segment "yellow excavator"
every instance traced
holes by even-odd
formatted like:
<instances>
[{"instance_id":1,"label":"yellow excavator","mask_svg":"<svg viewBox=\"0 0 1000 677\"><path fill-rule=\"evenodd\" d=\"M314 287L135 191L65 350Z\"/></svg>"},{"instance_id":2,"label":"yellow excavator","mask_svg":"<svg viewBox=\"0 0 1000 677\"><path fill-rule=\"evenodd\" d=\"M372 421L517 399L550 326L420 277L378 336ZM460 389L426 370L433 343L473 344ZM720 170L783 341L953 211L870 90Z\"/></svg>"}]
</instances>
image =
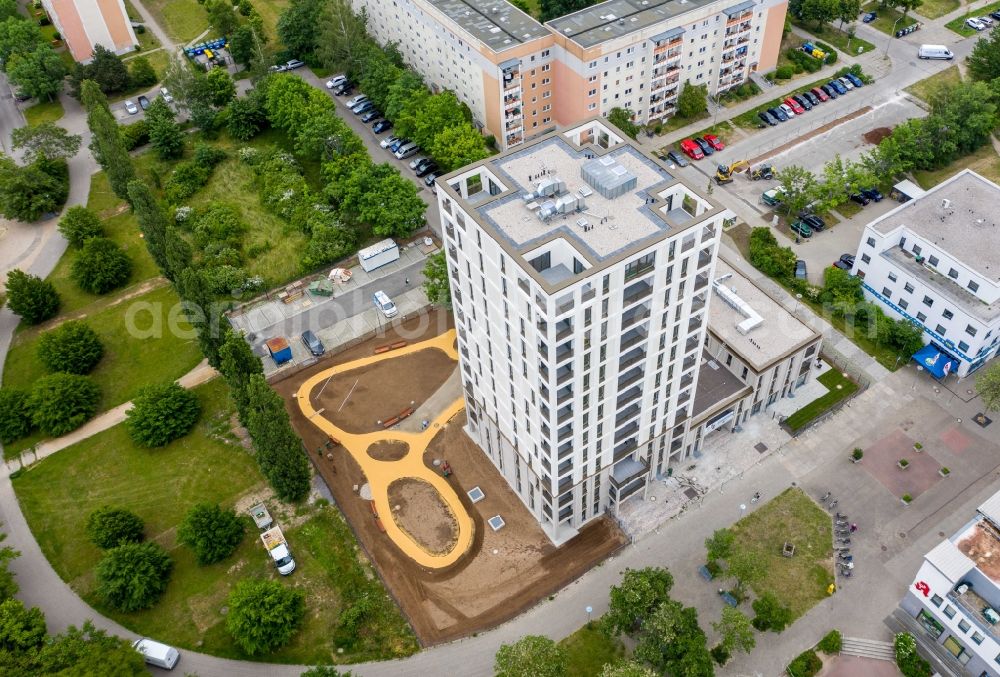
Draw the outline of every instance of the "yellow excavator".
<instances>
[{"instance_id":1,"label":"yellow excavator","mask_svg":"<svg viewBox=\"0 0 1000 677\"><path fill-rule=\"evenodd\" d=\"M773 168L769 165L761 165L756 168L751 168L750 163L746 160L739 160L730 165L718 165L715 180L718 185L724 185L732 182L735 174L745 171L751 180L757 180L764 179L768 180L773 178Z\"/></svg>"}]
</instances>

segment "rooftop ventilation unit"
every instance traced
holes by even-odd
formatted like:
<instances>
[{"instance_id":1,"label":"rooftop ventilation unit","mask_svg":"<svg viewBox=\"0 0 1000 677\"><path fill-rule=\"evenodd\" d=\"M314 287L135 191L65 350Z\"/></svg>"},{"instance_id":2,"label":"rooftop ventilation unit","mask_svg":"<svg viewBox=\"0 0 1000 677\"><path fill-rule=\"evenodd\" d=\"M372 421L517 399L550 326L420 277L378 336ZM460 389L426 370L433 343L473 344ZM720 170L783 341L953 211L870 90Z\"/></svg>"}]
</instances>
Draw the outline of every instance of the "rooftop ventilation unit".
<instances>
[{"instance_id":1,"label":"rooftop ventilation unit","mask_svg":"<svg viewBox=\"0 0 1000 677\"><path fill-rule=\"evenodd\" d=\"M746 319L736 324L737 331L744 336L763 323L763 318L751 307L736 294L735 290L725 287L722 283L725 277L717 279L713 283L713 290L722 298L724 302L746 318Z\"/></svg>"},{"instance_id":2,"label":"rooftop ventilation unit","mask_svg":"<svg viewBox=\"0 0 1000 677\"><path fill-rule=\"evenodd\" d=\"M549 197L561 194L566 191L565 183L559 177L554 176L540 179L535 185L534 195L541 197Z\"/></svg>"},{"instance_id":3,"label":"rooftop ventilation unit","mask_svg":"<svg viewBox=\"0 0 1000 677\"><path fill-rule=\"evenodd\" d=\"M581 166L581 174L584 180L600 194L607 199L613 199L635 190L637 185L637 177L614 159L610 157L601 157L585 163Z\"/></svg>"}]
</instances>

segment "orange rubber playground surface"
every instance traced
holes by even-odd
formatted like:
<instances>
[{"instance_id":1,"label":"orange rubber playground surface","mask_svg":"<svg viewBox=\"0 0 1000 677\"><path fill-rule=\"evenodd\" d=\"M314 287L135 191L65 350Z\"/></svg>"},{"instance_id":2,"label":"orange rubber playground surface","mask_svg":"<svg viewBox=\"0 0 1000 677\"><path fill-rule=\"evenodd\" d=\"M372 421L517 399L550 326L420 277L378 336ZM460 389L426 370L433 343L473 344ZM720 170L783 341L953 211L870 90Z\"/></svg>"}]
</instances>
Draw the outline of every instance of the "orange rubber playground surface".
<instances>
[{"instance_id":1,"label":"orange rubber playground surface","mask_svg":"<svg viewBox=\"0 0 1000 677\"><path fill-rule=\"evenodd\" d=\"M461 397L445 407L420 433L388 429L366 433L351 433L333 424L324 414L324 410L313 407L314 390L322 388L327 381L347 372L379 362L392 360L427 349L437 349L456 362L455 333L453 329L434 338L388 352L361 358L318 372L303 382L296 393L296 401L303 416L327 436L338 440L362 469L372 492L372 498L388 537L414 562L429 569L442 569L456 564L472 546L475 528L473 521L453 488L441 474L426 466L423 459L424 453L433 438L446 423L462 411L464 403ZM388 491L390 484L401 479L421 480L433 486L455 520L457 531L457 538L452 550L436 555L428 551L398 526L392 515ZM369 455L368 448L374 443L396 440L410 445L407 454L398 460L378 460Z\"/></svg>"}]
</instances>

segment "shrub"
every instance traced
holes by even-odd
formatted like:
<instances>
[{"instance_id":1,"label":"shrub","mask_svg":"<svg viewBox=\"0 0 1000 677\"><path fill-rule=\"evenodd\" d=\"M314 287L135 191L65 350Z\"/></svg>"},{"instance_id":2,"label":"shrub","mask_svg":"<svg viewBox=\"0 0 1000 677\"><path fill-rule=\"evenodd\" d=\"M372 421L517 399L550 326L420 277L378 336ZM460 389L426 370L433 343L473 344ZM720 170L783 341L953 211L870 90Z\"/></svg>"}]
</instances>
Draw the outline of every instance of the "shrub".
<instances>
[{"instance_id":1,"label":"shrub","mask_svg":"<svg viewBox=\"0 0 1000 677\"><path fill-rule=\"evenodd\" d=\"M302 620L305 610L305 596L302 590L289 588L276 581L250 579L238 583L229 597L229 612L226 619L226 626L236 643L250 656L270 651L286 644L297 629Z\"/></svg>"},{"instance_id":2,"label":"shrub","mask_svg":"<svg viewBox=\"0 0 1000 677\"><path fill-rule=\"evenodd\" d=\"M200 143L195 146L193 161L199 165L211 169L228 157L223 150L204 143Z\"/></svg>"},{"instance_id":3,"label":"shrub","mask_svg":"<svg viewBox=\"0 0 1000 677\"><path fill-rule=\"evenodd\" d=\"M128 65L129 73L129 84L133 87L145 88L154 85L158 80L156 72L146 57L141 56L131 59Z\"/></svg>"},{"instance_id":4,"label":"shrub","mask_svg":"<svg viewBox=\"0 0 1000 677\"><path fill-rule=\"evenodd\" d=\"M128 543L117 546L109 550L98 564L96 570L97 592L109 605L121 611L132 612L148 608L155 604L166 589L173 566L173 562L167 552L158 544L151 542L143 543Z\"/></svg>"},{"instance_id":5,"label":"shrub","mask_svg":"<svg viewBox=\"0 0 1000 677\"><path fill-rule=\"evenodd\" d=\"M929 663L918 654L915 637L908 633L898 633L894 639L894 646L897 666L904 677L930 677L933 672Z\"/></svg>"},{"instance_id":6,"label":"shrub","mask_svg":"<svg viewBox=\"0 0 1000 677\"><path fill-rule=\"evenodd\" d=\"M54 372L63 372L82 375L91 372L103 356L103 347L97 334L82 321L73 320L64 323L55 329L43 333L39 341L38 350L38 357L47 369Z\"/></svg>"},{"instance_id":7,"label":"shrub","mask_svg":"<svg viewBox=\"0 0 1000 677\"><path fill-rule=\"evenodd\" d=\"M149 126L146 120L142 119L127 125L121 125L120 130L122 141L126 149L130 151L149 142Z\"/></svg>"},{"instance_id":8,"label":"shrub","mask_svg":"<svg viewBox=\"0 0 1000 677\"><path fill-rule=\"evenodd\" d=\"M40 378L33 385L28 400L28 407L32 413L32 423L49 436L61 436L77 428L88 420L96 413L100 394L100 388L86 377L72 374L57 373Z\"/></svg>"},{"instance_id":9,"label":"shrub","mask_svg":"<svg viewBox=\"0 0 1000 677\"><path fill-rule=\"evenodd\" d=\"M762 597L752 602L752 608L756 615L752 622L753 626L760 631L771 630L775 632L782 632L792 620L791 610L787 606L783 606L772 593L765 593Z\"/></svg>"},{"instance_id":10,"label":"shrub","mask_svg":"<svg viewBox=\"0 0 1000 677\"><path fill-rule=\"evenodd\" d=\"M92 238L85 243L71 267L71 276L81 289L94 294L103 294L125 284L132 273L132 261L117 243L107 238Z\"/></svg>"},{"instance_id":11,"label":"shrub","mask_svg":"<svg viewBox=\"0 0 1000 677\"><path fill-rule=\"evenodd\" d=\"M212 202L194 221L193 226L194 242L197 247L204 249L211 245L217 248L226 247L239 250L242 246L242 238L247 229L246 224L241 221L235 208L225 204Z\"/></svg>"},{"instance_id":12,"label":"shrub","mask_svg":"<svg viewBox=\"0 0 1000 677\"><path fill-rule=\"evenodd\" d=\"M133 400L133 408L126 413L126 426L130 436L137 445L148 447L159 447L187 434L197 421L200 414L200 405L196 396L175 383L147 386L142 388Z\"/></svg>"},{"instance_id":13,"label":"shrub","mask_svg":"<svg viewBox=\"0 0 1000 677\"><path fill-rule=\"evenodd\" d=\"M712 658L718 666L724 666L730 657L730 653L722 644L714 646L710 651Z\"/></svg>"},{"instance_id":14,"label":"shrub","mask_svg":"<svg viewBox=\"0 0 1000 677\"><path fill-rule=\"evenodd\" d=\"M913 500L911 495L908 493L904 493L901 498L901 499L904 503L909 504Z\"/></svg>"},{"instance_id":15,"label":"shrub","mask_svg":"<svg viewBox=\"0 0 1000 677\"><path fill-rule=\"evenodd\" d=\"M0 388L0 443L7 444L26 436L31 432L32 426L31 412L28 402L29 394L25 391L9 388Z\"/></svg>"},{"instance_id":16,"label":"shrub","mask_svg":"<svg viewBox=\"0 0 1000 677\"><path fill-rule=\"evenodd\" d=\"M852 458L856 460L861 460L863 456L863 449L859 448L855 448L852 453Z\"/></svg>"},{"instance_id":17,"label":"shrub","mask_svg":"<svg viewBox=\"0 0 1000 677\"><path fill-rule=\"evenodd\" d=\"M787 673L796 677L812 677L818 673L823 667L822 661L813 650L807 650L795 658L789 665L787 669Z\"/></svg>"},{"instance_id":18,"label":"shrub","mask_svg":"<svg viewBox=\"0 0 1000 677\"><path fill-rule=\"evenodd\" d=\"M823 60L823 64L830 65L837 62L838 58L838 53L836 49L822 42L818 41L814 42L815 46L824 51L826 55Z\"/></svg>"},{"instance_id":19,"label":"shrub","mask_svg":"<svg viewBox=\"0 0 1000 677\"><path fill-rule=\"evenodd\" d=\"M789 65L783 65L775 70L774 75L776 79L783 80L787 80L792 78L795 72L793 66Z\"/></svg>"},{"instance_id":20,"label":"shrub","mask_svg":"<svg viewBox=\"0 0 1000 677\"><path fill-rule=\"evenodd\" d=\"M823 637L818 644L817 648L824 653L832 655L840 652L842 645L842 634L837 630L831 630L828 634Z\"/></svg>"},{"instance_id":21,"label":"shrub","mask_svg":"<svg viewBox=\"0 0 1000 677\"><path fill-rule=\"evenodd\" d=\"M206 565L224 560L235 550L242 540L244 532L244 525L233 510L224 510L217 505L202 503L194 506L186 515L177 532L178 541L194 550L199 565Z\"/></svg>"},{"instance_id":22,"label":"shrub","mask_svg":"<svg viewBox=\"0 0 1000 677\"><path fill-rule=\"evenodd\" d=\"M130 511L123 508L117 508L110 506L104 506L92 512L87 518L86 529L87 535L96 546L102 549L110 549L126 543L137 543L143 540L144 523L142 519Z\"/></svg>"},{"instance_id":23,"label":"shrub","mask_svg":"<svg viewBox=\"0 0 1000 677\"><path fill-rule=\"evenodd\" d=\"M165 197L171 204L176 204L188 198L200 189L207 182L211 175L211 168L201 166L189 161L180 163L176 166L165 186Z\"/></svg>"},{"instance_id":24,"label":"shrub","mask_svg":"<svg viewBox=\"0 0 1000 677\"><path fill-rule=\"evenodd\" d=\"M17 269L8 272L6 289L7 295L7 305L13 313L19 316L29 324L38 324L54 316L58 311L60 304L60 299L52 283Z\"/></svg>"},{"instance_id":25,"label":"shrub","mask_svg":"<svg viewBox=\"0 0 1000 677\"><path fill-rule=\"evenodd\" d=\"M83 206L78 206L69 207L58 225L58 229L72 247L80 248L90 239L103 236L104 232L100 219L94 212Z\"/></svg>"}]
</instances>

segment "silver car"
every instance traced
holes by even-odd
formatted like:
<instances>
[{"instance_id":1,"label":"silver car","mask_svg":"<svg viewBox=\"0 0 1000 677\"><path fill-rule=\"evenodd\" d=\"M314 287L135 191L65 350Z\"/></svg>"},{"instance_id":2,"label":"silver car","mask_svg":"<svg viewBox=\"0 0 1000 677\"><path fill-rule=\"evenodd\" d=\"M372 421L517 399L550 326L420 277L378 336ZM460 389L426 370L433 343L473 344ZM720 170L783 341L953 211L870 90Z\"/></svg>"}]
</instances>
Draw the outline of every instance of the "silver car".
<instances>
[{"instance_id":1,"label":"silver car","mask_svg":"<svg viewBox=\"0 0 1000 677\"><path fill-rule=\"evenodd\" d=\"M139 110L135 103L131 100L126 100L124 103L124 107L128 114L133 115L138 114Z\"/></svg>"}]
</instances>

